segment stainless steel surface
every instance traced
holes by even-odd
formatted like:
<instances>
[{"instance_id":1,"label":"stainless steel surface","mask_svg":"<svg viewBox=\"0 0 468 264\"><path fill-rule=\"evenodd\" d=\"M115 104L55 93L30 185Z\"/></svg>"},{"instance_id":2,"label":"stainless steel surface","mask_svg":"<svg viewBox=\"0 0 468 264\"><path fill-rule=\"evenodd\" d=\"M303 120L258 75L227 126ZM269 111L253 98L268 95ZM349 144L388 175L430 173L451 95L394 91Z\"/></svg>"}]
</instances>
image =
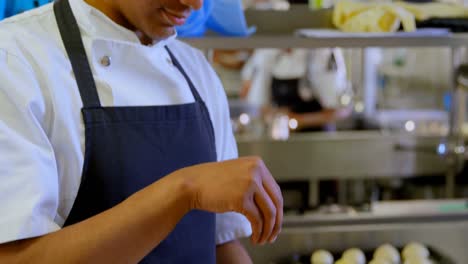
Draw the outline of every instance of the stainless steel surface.
<instances>
[{"instance_id":1,"label":"stainless steel surface","mask_svg":"<svg viewBox=\"0 0 468 264\"><path fill-rule=\"evenodd\" d=\"M245 49L268 48L278 48L282 49L293 48L322 48L331 47L354 48L377 47L385 47L389 48L402 47L453 47L464 46L468 44L468 34L455 34L451 36L433 37L404 37L400 36L384 37L341 37L319 38L305 38L293 36L293 33L289 34L273 35L255 35L251 37L242 38L232 37L215 37L193 38L187 38L182 40L199 49Z\"/></svg>"},{"instance_id":2,"label":"stainless steel surface","mask_svg":"<svg viewBox=\"0 0 468 264\"><path fill-rule=\"evenodd\" d=\"M297 5L293 5L291 9L287 11L267 11L249 10L245 12L246 18L249 25L255 25L257 28L257 32L254 36L246 38L221 37L211 36L200 38L188 38L183 40L200 49L242 49L265 48L309 48L332 47L409 47L436 46L463 46L468 44L468 34L457 34L452 36L434 37L404 37L400 36L386 37L346 37L324 38L304 38L294 36L294 32L298 29L307 28L323 28L328 29L333 28L331 21L332 13L331 9L311 11L305 6Z\"/></svg>"},{"instance_id":3,"label":"stainless steel surface","mask_svg":"<svg viewBox=\"0 0 468 264\"><path fill-rule=\"evenodd\" d=\"M281 257L288 256L297 253L304 253L311 252L316 249L325 249L333 251L342 251L349 248L356 247L364 249L374 249L378 246L386 243L390 243L400 247L412 241L417 241L430 246L436 249L449 257L458 264L464 264L468 263L468 252L465 247L468 243L468 221L454 221L439 223L392 224L353 226L349 227L310 229L312 228L284 228L282 233L275 244L261 247L253 247L248 241L243 241L255 264L267 264Z\"/></svg>"},{"instance_id":4,"label":"stainless steel surface","mask_svg":"<svg viewBox=\"0 0 468 264\"><path fill-rule=\"evenodd\" d=\"M307 5L291 5L290 9L286 11L276 10L246 10L245 15L248 25L256 26L258 35L270 35L272 34L277 35L284 34L282 35L292 34L295 30L303 28L333 28L332 19L332 9L320 9L312 11L309 9Z\"/></svg>"},{"instance_id":5,"label":"stainless steel surface","mask_svg":"<svg viewBox=\"0 0 468 264\"><path fill-rule=\"evenodd\" d=\"M446 198L452 198L455 194L455 177L462 169L462 163L465 152L465 148L462 128L465 121L466 106L465 93L466 87L463 87L463 84L458 81L461 79L459 68L466 56L466 48L457 48L452 50L453 80L452 96L451 109L449 115L449 133L446 139L441 144L444 148L445 152L440 153L444 155L447 161L446 184Z\"/></svg>"},{"instance_id":6,"label":"stainless steel surface","mask_svg":"<svg viewBox=\"0 0 468 264\"><path fill-rule=\"evenodd\" d=\"M464 221L468 221L468 202L465 200L439 200L435 201L430 200L373 203L369 212L357 212L349 209L347 213L333 213L335 214L313 212L302 215L287 215L283 228L308 228L318 230L322 228L331 228L346 227L383 224L405 224L434 223Z\"/></svg>"},{"instance_id":7,"label":"stainless steel surface","mask_svg":"<svg viewBox=\"0 0 468 264\"><path fill-rule=\"evenodd\" d=\"M374 118L377 110L378 92L378 80L379 62L374 58L378 58L380 50L377 48L364 48L361 53L362 59L362 84L363 90L364 110L364 114L366 118L370 119Z\"/></svg>"},{"instance_id":8,"label":"stainless steel surface","mask_svg":"<svg viewBox=\"0 0 468 264\"><path fill-rule=\"evenodd\" d=\"M468 211L461 211L450 213L441 213L432 209L444 204L456 203L460 201L431 202L421 201L423 202L398 203L394 206L389 203L385 204L380 213L372 214L306 216L302 217L290 217L286 218L282 233L275 244L261 247L254 247L246 241L243 241L252 256L255 264L269 263L281 257L288 256L298 253L307 254L317 249L325 249L333 251L342 251L348 248L355 247L365 249L373 249L385 243L389 243L401 247L410 242L417 241L427 245L448 256L458 264L468 264L468 254L466 247L468 240ZM421 209L412 214L410 209L415 205L429 210L425 213ZM386 214L384 210L389 210L394 213Z\"/></svg>"},{"instance_id":9,"label":"stainless steel surface","mask_svg":"<svg viewBox=\"0 0 468 264\"><path fill-rule=\"evenodd\" d=\"M436 149L442 138L434 137L419 137L407 135L393 135L376 132L339 132L335 133L322 133L296 134L286 141L276 141L266 138L259 138L243 136L237 137L240 156L258 155L262 157L276 179L281 180L339 179L345 179L395 177L405 177L444 174L446 167L444 159L438 156Z\"/></svg>"}]
</instances>

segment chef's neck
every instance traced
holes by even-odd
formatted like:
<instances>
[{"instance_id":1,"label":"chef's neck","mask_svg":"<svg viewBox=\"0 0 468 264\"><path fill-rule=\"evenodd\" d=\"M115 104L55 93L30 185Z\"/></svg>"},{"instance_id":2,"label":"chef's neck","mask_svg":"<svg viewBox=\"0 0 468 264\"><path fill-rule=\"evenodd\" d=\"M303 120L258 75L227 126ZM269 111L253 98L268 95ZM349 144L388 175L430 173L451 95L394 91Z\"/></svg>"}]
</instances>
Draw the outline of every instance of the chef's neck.
<instances>
[{"instance_id":1,"label":"chef's neck","mask_svg":"<svg viewBox=\"0 0 468 264\"><path fill-rule=\"evenodd\" d=\"M135 28L126 18L118 8L118 7L113 4L114 1L90 0L84 0L86 3L100 11L113 21L121 26L126 28L134 32L140 40L143 45L150 45L154 44L154 40L145 34Z\"/></svg>"}]
</instances>

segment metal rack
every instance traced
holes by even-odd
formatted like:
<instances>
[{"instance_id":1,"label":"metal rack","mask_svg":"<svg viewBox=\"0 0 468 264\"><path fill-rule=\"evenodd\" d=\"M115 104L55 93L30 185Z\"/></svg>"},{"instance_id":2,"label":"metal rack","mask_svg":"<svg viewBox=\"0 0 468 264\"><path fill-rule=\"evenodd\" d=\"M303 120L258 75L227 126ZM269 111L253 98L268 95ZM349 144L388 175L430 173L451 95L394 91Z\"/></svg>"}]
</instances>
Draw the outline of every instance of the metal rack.
<instances>
[{"instance_id":1,"label":"metal rack","mask_svg":"<svg viewBox=\"0 0 468 264\"><path fill-rule=\"evenodd\" d=\"M284 180L300 180L308 176L313 180L337 178L342 179L355 179L361 177L386 177L390 174L405 178L415 171L420 175L430 175L435 171L439 173L446 173L446 197L453 197L455 187L455 177L461 169L466 151L462 131L462 126L465 120L465 95L468 85L468 66L464 64L465 54L468 43L468 34L456 34L436 37L430 36L342 36L319 38L306 38L293 35L297 28L331 28L331 10L311 12L306 8L294 5L289 12L247 11L247 23L258 26L258 34L248 38L231 38L210 36L203 38L184 39L191 45L206 51L213 49L300 48L326 48L330 47L359 48L365 51L369 48L382 47L390 48L401 47L449 47L452 51L452 67L453 76L451 88L453 99L449 116L449 133L445 138L435 137L426 138L410 137L405 139L376 132L343 132L332 134L297 135L286 142L276 141L266 138L255 139L240 137L238 139L240 153L256 153L265 158L265 162ZM275 244L261 248L253 248L248 242L244 241L256 263L270 263L278 257L297 252L306 252L314 248L341 249L358 245L364 248L370 248L383 243L393 243L400 246L410 241L418 240L429 245L437 245L439 249L452 256L457 263L465 263L468 257L464 245L466 245L465 236L458 235L466 233L468 214L464 212L449 214L418 215L383 217L362 214L354 216L309 218L302 216L287 218L283 232ZM334 163L327 163L323 159L329 157L329 162L333 157L346 161L342 167L330 167ZM366 160L385 153L386 161L370 163ZM365 152L358 155L353 154L353 148L366 148ZM291 153L297 149L295 159L283 153ZM367 52L363 52L364 60Z\"/></svg>"},{"instance_id":2,"label":"metal rack","mask_svg":"<svg viewBox=\"0 0 468 264\"><path fill-rule=\"evenodd\" d=\"M313 135L296 135L286 142L263 138L255 139L242 137L238 138L239 150L240 154L253 153L261 155L276 177L286 180L302 180L308 177L312 181L319 179L356 179L360 177L408 177L413 173L420 175L446 174L446 197L454 196L455 178L463 163L465 150L462 126L465 119L465 95L468 85L468 66L463 64L468 43L468 34L456 34L444 36L403 36L399 35L387 36L355 36L306 38L293 35L296 28L330 28L331 10L311 12L306 8L294 5L291 11L285 12L250 11L246 13L248 24L257 26L257 35L247 38L231 38L210 36L203 38L184 39L190 44L203 50L220 49L291 48L323 48L330 47L359 48L363 50L363 62L370 47L449 47L452 51L452 69L453 75L451 89L454 98L449 115L449 134L445 137L413 137L403 138L376 132L341 132L333 134L317 133ZM382 217L362 214L353 216L329 216L318 217L297 216L287 217L283 231L275 244L259 248L253 248L248 241L243 241L256 263L269 263L281 256L321 248L341 250L348 247L359 246L363 248L371 248L384 243L391 243L401 246L410 241L418 240L429 245L437 245L437 248L453 257L456 263L467 263L465 235L468 221L467 211L459 213L423 215L389 216ZM353 148L366 149L359 155L353 154ZM298 155L284 155L284 153L295 153Z\"/></svg>"},{"instance_id":3,"label":"metal rack","mask_svg":"<svg viewBox=\"0 0 468 264\"><path fill-rule=\"evenodd\" d=\"M348 36L338 37L328 37L324 38L314 37L308 38L296 36L291 34L271 35L257 35L250 37L243 38L221 37L210 37L183 39L193 46L203 50L210 49L245 49L268 48L324 48L331 47L354 48L385 47L448 47L457 48L466 46L468 43L468 34L455 34L448 36L438 36L434 37L428 36L381 36L373 37L371 33L369 36L352 37Z\"/></svg>"},{"instance_id":4,"label":"metal rack","mask_svg":"<svg viewBox=\"0 0 468 264\"><path fill-rule=\"evenodd\" d=\"M254 263L265 264L273 263L284 256L291 256L295 254L311 254L313 250L322 249L339 252L349 248L356 247L364 249L375 249L376 246L388 243L401 247L412 241L417 241L436 249L447 256L453 263L462 264L467 263L468 257L466 249L466 234L468 227L467 214L439 215L433 219L428 217L418 218L405 218L401 221L393 221L402 218L388 219L380 219L383 221L368 220L357 217L351 220L342 220L347 223L337 223L333 221L324 220L322 225L315 226L316 222L305 219L302 223L295 222L284 228L275 244L258 247L252 246L246 239L243 243L253 258Z\"/></svg>"},{"instance_id":5,"label":"metal rack","mask_svg":"<svg viewBox=\"0 0 468 264\"><path fill-rule=\"evenodd\" d=\"M244 49L267 48L322 48L327 47L360 48L364 49L378 47L449 47L452 51L453 79L451 90L454 98L449 116L449 133L447 137L441 141L439 145L435 147L434 152L438 151L441 156L445 157L447 167L446 180L446 195L449 199L454 196L455 182L455 176L460 171L466 150L462 133L462 128L466 111L464 98L467 87L467 83L468 69L462 64L468 42L468 34L457 34L433 37L429 36L375 36L370 35L365 37L362 36L354 37L347 36L343 37L331 37L321 38L317 37L307 38L284 34L278 35L260 35L247 38L210 37L200 38L185 39L185 41L193 46L203 50L218 49Z\"/></svg>"}]
</instances>

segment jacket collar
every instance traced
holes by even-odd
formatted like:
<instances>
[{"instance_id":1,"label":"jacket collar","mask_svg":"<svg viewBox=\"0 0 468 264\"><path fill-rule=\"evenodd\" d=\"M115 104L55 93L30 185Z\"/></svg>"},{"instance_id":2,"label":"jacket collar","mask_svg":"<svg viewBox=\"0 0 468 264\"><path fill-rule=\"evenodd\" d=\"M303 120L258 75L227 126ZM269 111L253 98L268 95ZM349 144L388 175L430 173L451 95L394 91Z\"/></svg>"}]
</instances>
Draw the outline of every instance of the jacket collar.
<instances>
[{"instance_id":1,"label":"jacket collar","mask_svg":"<svg viewBox=\"0 0 468 264\"><path fill-rule=\"evenodd\" d=\"M141 45L140 41L135 32L121 26L113 21L102 12L86 3L84 0L69 0L73 12L75 16L81 31L93 39L101 39L137 45ZM177 37L177 32L175 34L164 40L160 40L154 43L151 47L162 47L166 45Z\"/></svg>"}]
</instances>

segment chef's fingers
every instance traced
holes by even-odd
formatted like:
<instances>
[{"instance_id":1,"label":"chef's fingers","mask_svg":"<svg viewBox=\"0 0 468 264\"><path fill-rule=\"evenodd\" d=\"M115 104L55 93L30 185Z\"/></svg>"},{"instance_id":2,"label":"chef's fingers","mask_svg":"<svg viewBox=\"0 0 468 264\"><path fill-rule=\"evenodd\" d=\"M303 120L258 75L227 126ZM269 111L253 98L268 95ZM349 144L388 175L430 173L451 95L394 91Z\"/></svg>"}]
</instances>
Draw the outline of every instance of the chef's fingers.
<instances>
[{"instance_id":1,"label":"chef's fingers","mask_svg":"<svg viewBox=\"0 0 468 264\"><path fill-rule=\"evenodd\" d=\"M268 242L272 234L273 229L275 225L276 219L276 208L265 189L260 185L254 197L255 202L261 213L263 222L263 226L259 241L260 245L265 243Z\"/></svg>"},{"instance_id":2,"label":"chef's fingers","mask_svg":"<svg viewBox=\"0 0 468 264\"><path fill-rule=\"evenodd\" d=\"M274 194L269 191L267 191L271 200L275 207L276 213L275 217L276 217L274 222L275 224L270 236L267 240L268 242L272 243L274 242L281 231L283 220L283 199L282 195L278 195L280 196Z\"/></svg>"},{"instance_id":3,"label":"chef's fingers","mask_svg":"<svg viewBox=\"0 0 468 264\"><path fill-rule=\"evenodd\" d=\"M276 209L276 214L275 225L272 232L270 237L268 238L268 242L274 242L281 231L283 220L283 202L284 204L282 193L280 188L264 164L262 164L263 176L263 186L265 190L268 194Z\"/></svg>"},{"instance_id":4,"label":"chef's fingers","mask_svg":"<svg viewBox=\"0 0 468 264\"><path fill-rule=\"evenodd\" d=\"M255 193L254 191L250 196L246 198L244 202L242 212L240 213L244 214L251 224L252 228L252 231L251 242L255 244L259 242L263 227L263 224L262 215L255 203L254 200L253 195L254 197Z\"/></svg>"}]
</instances>

